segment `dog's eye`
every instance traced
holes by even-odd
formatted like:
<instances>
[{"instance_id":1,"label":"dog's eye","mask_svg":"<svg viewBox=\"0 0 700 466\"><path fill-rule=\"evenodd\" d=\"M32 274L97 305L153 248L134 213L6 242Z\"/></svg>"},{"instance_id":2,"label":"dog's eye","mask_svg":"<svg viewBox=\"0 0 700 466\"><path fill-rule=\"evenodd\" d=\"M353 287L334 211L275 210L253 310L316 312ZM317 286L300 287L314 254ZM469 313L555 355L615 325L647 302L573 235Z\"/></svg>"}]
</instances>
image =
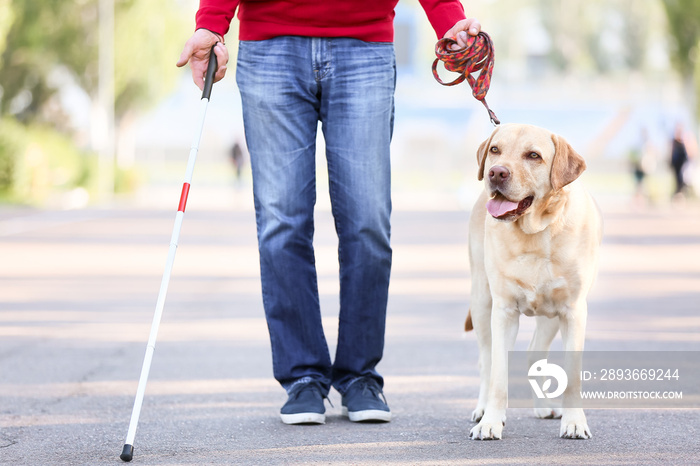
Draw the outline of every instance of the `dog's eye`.
<instances>
[{"instance_id":1,"label":"dog's eye","mask_svg":"<svg viewBox=\"0 0 700 466\"><path fill-rule=\"evenodd\" d=\"M540 157L540 155L539 154L535 152L532 152L528 154L528 157L532 159L539 159Z\"/></svg>"},{"instance_id":2,"label":"dog's eye","mask_svg":"<svg viewBox=\"0 0 700 466\"><path fill-rule=\"evenodd\" d=\"M499 151L499 150L497 146L493 146L490 148L490 152L495 154L500 152Z\"/></svg>"}]
</instances>

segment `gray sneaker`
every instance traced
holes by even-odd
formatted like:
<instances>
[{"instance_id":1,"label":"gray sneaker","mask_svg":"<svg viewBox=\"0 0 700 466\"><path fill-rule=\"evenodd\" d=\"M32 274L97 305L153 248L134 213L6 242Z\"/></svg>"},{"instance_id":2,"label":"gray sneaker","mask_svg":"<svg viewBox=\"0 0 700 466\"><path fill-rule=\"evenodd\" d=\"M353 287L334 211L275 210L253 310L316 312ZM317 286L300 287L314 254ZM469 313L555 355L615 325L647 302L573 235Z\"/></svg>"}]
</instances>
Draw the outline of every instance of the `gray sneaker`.
<instances>
[{"instance_id":1,"label":"gray sneaker","mask_svg":"<svg viewBox=\"0 0 700 466\"><path fill-rule=\"evenodd\" d=\"M282 422L286 424L325 424L325 410L323 390L319 382L315 381L307 382L299 383L293 386L289 393L287 402L283 406L280 412Z\"/></svg>"},{"instance_id":2,"label":"gray sneaker","mask_svg":"<svg viewBox=\"0 0 700 466\"><path fill-rule=\"evenodd\" d=\"M367 421L382 422L389 422L391 419L391 413L379 383L375 379L368 377L362 377L353 382L342 396L342 414L348 416L350 421L357 422Z\"/></svg>"}]
</instances>

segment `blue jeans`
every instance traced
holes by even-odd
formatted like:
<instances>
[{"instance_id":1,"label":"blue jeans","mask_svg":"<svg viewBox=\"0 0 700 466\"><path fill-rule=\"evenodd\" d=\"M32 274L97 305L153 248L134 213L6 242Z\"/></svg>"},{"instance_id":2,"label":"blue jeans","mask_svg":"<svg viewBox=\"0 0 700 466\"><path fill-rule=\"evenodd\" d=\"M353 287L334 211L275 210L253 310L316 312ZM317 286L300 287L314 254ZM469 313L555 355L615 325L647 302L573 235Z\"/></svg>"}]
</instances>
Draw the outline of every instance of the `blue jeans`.
<instances>
[{"instance_id":1,"label":"blue jeans","mask_svg":"<svg viewBox=\"0 0 700 466\"><path fill-rule=\"evenodd\" d=\"M261 271L263 302L271 340L274 376L287 391L295 382L317 379L328 391L332 385L342 394L357 377L370 376L383 383L375 368L382 357L392 252L390 245L390 143L393 127L396 72L393 43L370 43L348 38L318 38L283 36L266 41L240 41L237 66L237 82L241 93L246 139L251 158ZM332 211L339 242L340 292L339 330L336 354L332 363L322 326L313 243L316 190L315 144L319 120L324 134Z\"/></svg>"}]
</instances>

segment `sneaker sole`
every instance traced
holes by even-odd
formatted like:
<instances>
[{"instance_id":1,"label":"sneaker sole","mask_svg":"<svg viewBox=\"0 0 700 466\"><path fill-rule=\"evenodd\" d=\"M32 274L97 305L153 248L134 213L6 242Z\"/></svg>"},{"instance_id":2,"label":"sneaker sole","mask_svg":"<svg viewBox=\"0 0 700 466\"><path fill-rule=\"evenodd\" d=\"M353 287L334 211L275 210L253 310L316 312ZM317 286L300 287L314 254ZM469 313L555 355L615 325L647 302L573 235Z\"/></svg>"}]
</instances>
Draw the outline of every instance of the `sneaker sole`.
<instances>
[{"instance_id":1,"label":"sneaker sole","mask_svg":"<svg viewBox=\"0 0 700 466\"><path fill-rule=\"evenodd\" d=\"M283 423L288 425L305 424L325 424L325 414L320 413L316 413L311 412L311 413L282 414L281 415L281 419Z\"/></svg>"},{"instance_id":2,"label":"sneaker sole","mask_svg":"<svg viewBox=\"0 0 700 466\"><path fill-rule=\"evenodd\" d=\"M366 410L353 412L349 412L347 408L343 406L342 410L342 414L348 417L350 421L355 422L372 421L387 422L391 421L392 416L390 411L376 410Z\"/></svg>"}]
</instances>

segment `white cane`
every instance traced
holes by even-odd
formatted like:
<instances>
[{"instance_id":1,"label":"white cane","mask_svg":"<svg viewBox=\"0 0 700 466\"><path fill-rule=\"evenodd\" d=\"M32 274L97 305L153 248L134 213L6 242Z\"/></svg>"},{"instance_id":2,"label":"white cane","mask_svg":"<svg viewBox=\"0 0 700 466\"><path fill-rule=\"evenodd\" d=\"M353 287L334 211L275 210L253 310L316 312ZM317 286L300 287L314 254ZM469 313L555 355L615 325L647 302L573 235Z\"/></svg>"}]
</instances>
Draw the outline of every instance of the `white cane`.
<instances>
[{"instance_id":1,"label":"white cane","mask_svg":"<svg viewBox=\"0 0 700 466\"><path fill-rule=\"evenodd\" d=\"M207 106L209 102L212 88L214 75L217 68L217 60L212 46L201 100L199 118L190 151L186 172L172 234L165 268L161 284L142 368L125 443L120 458L127 463L133 459L133 444L140 414L153 355L155 348L156 340L175 256L186 204L206 114Z\"/></svg>"}]
</instances>

